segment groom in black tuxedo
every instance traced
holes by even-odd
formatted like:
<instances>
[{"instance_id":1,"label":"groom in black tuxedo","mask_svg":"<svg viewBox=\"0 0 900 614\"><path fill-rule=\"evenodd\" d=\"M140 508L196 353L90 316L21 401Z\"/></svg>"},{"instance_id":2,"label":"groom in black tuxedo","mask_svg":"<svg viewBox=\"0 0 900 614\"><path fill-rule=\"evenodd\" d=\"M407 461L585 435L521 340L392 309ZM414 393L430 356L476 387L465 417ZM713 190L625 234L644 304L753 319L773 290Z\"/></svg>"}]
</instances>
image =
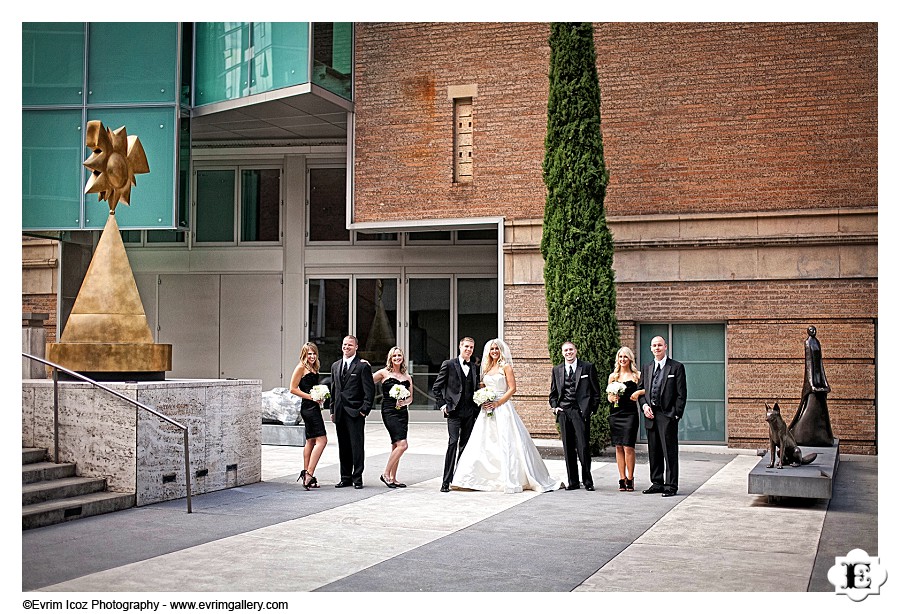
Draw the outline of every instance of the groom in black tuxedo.
<instances>
[{"instance_id":1,"label":"groom in black tuxedo","mask_svg":"<svg viewBox=\"0 0 900 614\"><path fill-rule=\"evenodd\" d=\"M673 496L677 493L679 472L678 461L678 423L684 414L687 396L686 376L683 364L667 356L666 340L658 336L651 339L651 351L655 359L642 367L641 380L637 388L646 390L637 400L645 418L645 426L647 433L651 486L642 492L646 494L662 493L663 498Z\"/></svg>"},{"instance_id":2,"label":"groom in black tuxedo","mask_svg":"<svg viewBox=\"0 0 900 614\"><path fill-rule=\"evenodd\" d=\"M448 422L448 448L446 452L441 492L449 492L449 486L454 474L458 457L462 454L471 434L478 412L478 407L472 399L479 380L479 368L475 361L471 359L474 348L474 339L465 336L459 343L459 356L443 362L432 389L435 400L435 409L441 409Z\"/></svg>"},{"instance_id":3,"label":"groom in black tuxedo","mask_svg":"<svg viewBox=\"0 0 900 614\"><path fill-rule=\"evenodd\" d=\"M577 359L577 349L573 342L568 341L562 344L562 353L565 361L553 368L549 398L549 404L558 421L563 447L567 472L567 490L579 489L578 461L582 469L581 477L586 490L594 491L590 466L591 462L589 440L591 416L598 406L600 394L596 373L592 363Z\"/></svg>"},{"instance_id":4,"label":"groom in black tuxedo","mask_svg":"<svg viewBox=\"0 0 900 614\"><path fill-rule=\"evenodd\" d=\"M374 402L375 388L370 364L357 356L358 342L355 336L349 335L343 339L342 348L343 358L334 362L331 368L331 420L335 423L338 441L340 473L340 480L335 486L339 488L352 485L358 489L363 488L362 477L365 457L364 444L365 419L371 410Z\"/></svg>"}]
</instances>

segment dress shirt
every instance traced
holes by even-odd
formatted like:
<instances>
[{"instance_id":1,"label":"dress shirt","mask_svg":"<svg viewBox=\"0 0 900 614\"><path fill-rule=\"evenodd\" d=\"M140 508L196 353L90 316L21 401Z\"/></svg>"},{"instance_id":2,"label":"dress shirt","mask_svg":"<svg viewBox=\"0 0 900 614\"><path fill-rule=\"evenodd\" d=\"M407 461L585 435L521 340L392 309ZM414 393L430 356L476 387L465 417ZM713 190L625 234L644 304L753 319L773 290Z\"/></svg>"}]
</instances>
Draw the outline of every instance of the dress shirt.
<instances>
[{"instance_id":1,"label":"dress shirt","mask_svg":"<svg viewBox=\"0 0 900 614\"><path fill-rule=\"evenodd\" d=\"M458 359L458 360L464 374L467 378L469 374L469 370L470 366L463 363L467 362L469 361L465 361L460 355Z\"/></svg>"}]
</instances>

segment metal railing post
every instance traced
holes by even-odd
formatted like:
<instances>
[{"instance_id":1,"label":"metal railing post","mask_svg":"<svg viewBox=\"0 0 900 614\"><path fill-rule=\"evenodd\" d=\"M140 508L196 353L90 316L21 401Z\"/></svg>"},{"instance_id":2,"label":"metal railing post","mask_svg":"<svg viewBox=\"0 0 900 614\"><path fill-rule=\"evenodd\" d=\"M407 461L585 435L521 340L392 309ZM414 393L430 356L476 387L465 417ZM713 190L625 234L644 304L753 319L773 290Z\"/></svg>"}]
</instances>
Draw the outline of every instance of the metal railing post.
<instances>
[{"instance_id":1,"label":"metal railing post","mask_svg":"<svg viewBox=\"0 0 900 614\"><path fill-rule=\"evenodd\" d=\"M53 410L54 432L54 463L59 464L59 410L58 385L59 371L54 367L52 371L53 387Z\"/></svg>"},{"instance_id":2,"label":"metal railing post","mask_svg":"<svg viewBox=\"0 0 900 614\"><path fill-rule=\"evenodd\" d=\"M191 494L191 474L188 435L188 429L185 427L184 434L184 449L185 465L186 487L187 509L187 513L192 513Z\"/></svg>"}]
</instances>

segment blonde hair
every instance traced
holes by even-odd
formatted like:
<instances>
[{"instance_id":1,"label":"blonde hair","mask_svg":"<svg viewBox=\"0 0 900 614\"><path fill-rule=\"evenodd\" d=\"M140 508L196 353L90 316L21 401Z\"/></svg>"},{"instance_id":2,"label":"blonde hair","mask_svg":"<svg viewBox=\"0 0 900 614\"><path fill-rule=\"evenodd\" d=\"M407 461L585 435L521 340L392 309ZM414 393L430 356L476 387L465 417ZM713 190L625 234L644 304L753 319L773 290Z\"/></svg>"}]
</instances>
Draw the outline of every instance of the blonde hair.
<instances>
[{"instance_id":1,"label":"blonde hair","mask_svg":"<svg viewBox=\"0 0 900 614\"><path fill-rule=\"evenodd\" d=\"M400 347L394 346L388 351L386 361L385 367L388 371L392 371L392 358L395 351L399 351L403 357L403 361L400 367L400 372L404 374L407 373L407 369L406 364L405 355Z\"/></svg>"},{"instance_id":2,"label":"blonde hair","mask_svg":"<svg viewBox=\"0 0 900 614\"><path fill-rule=\"evenodd\" d=\"M300 364L306 369L314 373L318 373L320 369L320 364L318 348L313 342L307 342L301 347L299 359ZM316 359L311 368L307 361L307 357L310 351L311 349L316 355Z\"/></svg>"},{"instance_id":3,"label":"blonde hair","mask_svg":"<svg viewBox=\"0 0 900 614\"><path fill-rule=\"evenodd\" d=\"M622 372L622 369L618 359L620 354L624 354L629 360L629 365L628 369L635 382L640 380L640 371L635 366L635 359L633 351L628 346L623 346L617 351L615 359L615 367L610 377L615 381L620 381L620 376Z\"/></svg>"},{"instance_id":4,"label":"blonde hair","mask_svg":"<svg viewBox=\"0 0 900 614\"><path fill-rule=\"evenodd\" d=\"M484 347L481 365L481 370L482 376L492 370L495 365L499 365L501 369L505 366L512 366L512 357L508 345L500 339L492 339L487 342ZM500 356L495 363L490 356L490 350L492 345L496 345L500 351Z\"/></svg>"}]
</instances>

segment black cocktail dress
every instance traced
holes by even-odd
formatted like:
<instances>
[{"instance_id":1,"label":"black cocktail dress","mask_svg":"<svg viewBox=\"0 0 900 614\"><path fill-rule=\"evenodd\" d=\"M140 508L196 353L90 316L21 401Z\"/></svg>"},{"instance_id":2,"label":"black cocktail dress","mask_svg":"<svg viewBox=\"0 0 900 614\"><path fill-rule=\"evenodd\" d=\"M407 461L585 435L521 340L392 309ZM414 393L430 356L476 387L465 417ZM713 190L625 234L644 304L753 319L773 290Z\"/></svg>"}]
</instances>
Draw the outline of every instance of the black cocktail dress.
<instances>
[{"instance_id":1,"label":"black cocktail dress","mask_svg":"<svg viewBox=\"0 0 900 614\"><path fill-rule=\"evenodd\" d=\"M635 446L639 424L637 402L629 398L637 389L637 383L630 381L625 381L626 390L619 398L618 407L610 406L609 420L611 444L631 447Z\"/></svg>"},{"instance_id":2,"label":"black cocktail dress","mask_svg":"<svg viewBox=\"0 0 900 614\"><path fill-rule=\"evenodd\" d=\"M324 436L326 435L326 431L321 408L317 402L303 398L301 401L301 408L300 413L305 426L306 438L309 439ZM319 383L319 374L310 372L304 375L298 384L298 388L304 392L309 393L313 386Z\"/></svg>"},{"instance_id":3,"label":"black cocktail dress","mask_svg":"<svg viewBox=\"0 0 900 614\"><path fill-rule=\"evenodd\" d=\"M381 413L383 422L390 436L392 444L407 439L408 425L408 414L407 405L397 409L397 399L392 398L389 393L393 386L399 384L409 389L410 385L410 381L402 381L392 377L389 377L382 382L382 388L383 396Z\"/></svg>"}]
</instances>

